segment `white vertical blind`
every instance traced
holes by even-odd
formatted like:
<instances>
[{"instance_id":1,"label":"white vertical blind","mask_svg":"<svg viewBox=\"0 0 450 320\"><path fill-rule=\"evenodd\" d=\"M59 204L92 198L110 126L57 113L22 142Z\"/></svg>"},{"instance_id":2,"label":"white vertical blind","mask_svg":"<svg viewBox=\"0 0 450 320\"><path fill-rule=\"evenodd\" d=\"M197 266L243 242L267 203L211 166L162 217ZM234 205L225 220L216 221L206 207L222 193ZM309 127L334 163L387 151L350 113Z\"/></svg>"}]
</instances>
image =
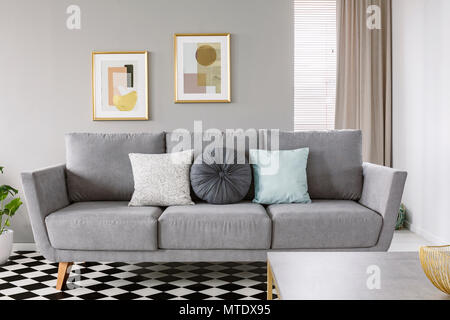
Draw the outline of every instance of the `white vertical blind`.
<instances>
[{"instance_id":1,"label":"white vertical blind","mask_svg":"<svg viewBox=\"0 0 450 320\"><path fill-rule=\"evenodd\" d=\"M294 0L295 56L294 67L295 71L294 126L295 131L316 130L327 130L334 129L335 119L336 73L336 40L337 36L336 23L336 0Z\"/></svg>"}]
</instances>

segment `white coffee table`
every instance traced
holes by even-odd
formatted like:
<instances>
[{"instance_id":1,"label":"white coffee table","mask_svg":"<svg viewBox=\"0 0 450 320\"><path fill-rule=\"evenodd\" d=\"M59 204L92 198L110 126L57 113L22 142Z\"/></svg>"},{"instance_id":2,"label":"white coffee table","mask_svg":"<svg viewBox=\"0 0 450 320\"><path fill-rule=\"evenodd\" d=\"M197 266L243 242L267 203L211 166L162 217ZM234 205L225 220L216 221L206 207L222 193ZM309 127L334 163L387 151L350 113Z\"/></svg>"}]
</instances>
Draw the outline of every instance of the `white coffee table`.
<instances>
[{"instance_id":1,"label":"white coffee table","mask_svg":"<svg viewBox=\"0 0 450 320\"><path fill-rule=\"evenodd\" d=\"M272 292L274 284L280 298L287 300L450 300L450 296L436 289L426 277L421 267L418 253L372 253L358 252L346 253L328 252L324 253L312 252L269 252L267 263L267 297L270 301L273 296Z\"/></svg>"}]
</instances>

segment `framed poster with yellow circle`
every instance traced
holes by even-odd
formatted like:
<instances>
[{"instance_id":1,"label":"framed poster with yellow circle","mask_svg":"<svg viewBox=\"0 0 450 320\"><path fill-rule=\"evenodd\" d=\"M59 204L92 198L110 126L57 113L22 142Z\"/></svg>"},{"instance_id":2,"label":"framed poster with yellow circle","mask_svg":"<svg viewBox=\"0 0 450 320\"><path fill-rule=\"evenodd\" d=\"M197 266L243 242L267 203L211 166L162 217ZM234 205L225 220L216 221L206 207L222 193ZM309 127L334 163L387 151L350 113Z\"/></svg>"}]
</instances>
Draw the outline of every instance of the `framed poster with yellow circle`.
<instances>
[{"instance_id":1,"label":"framed poster with yellow circle","mask_svg":"<svg viewBox=\"0 0 450 320\"><path fill-rule=\"evenodd\" d=\"M147 51L132 51L130 52L92 52L92 60L93 120L148 120L148 55Z\"/></svg>"},{"instance_id":2,"label":"framed poster with yellow circle","mask_svg":"<svg viewBox=\"0 0 450 320\"><path fill-rule=\"evenodd\" d=\"M209 34L175 34L174 37L175 103L227 103L231 102L230 70L230 33L211 33Z\"/></svg>"}]
</instances>

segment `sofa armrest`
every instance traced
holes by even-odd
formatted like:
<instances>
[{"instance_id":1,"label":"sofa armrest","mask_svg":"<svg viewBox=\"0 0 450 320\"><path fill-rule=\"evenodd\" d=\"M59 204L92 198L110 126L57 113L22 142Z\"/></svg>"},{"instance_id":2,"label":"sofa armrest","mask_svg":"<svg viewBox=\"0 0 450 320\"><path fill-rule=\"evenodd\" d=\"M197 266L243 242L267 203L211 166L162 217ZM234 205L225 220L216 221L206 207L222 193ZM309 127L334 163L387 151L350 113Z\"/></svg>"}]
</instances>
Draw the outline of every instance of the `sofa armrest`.
<instances>
[{"instance_id":1,"label":"sofa armrest","mask_svg":"<svg viewBox=\"0 0 450 320\"><path fill-rule=\"evenodd\" d=\"M50 260L54 260L54 256L55 251L52 247L49 240L45 223L46 216L55 211L65 207L70 204L67 191L66 180L65 165L60 165L31 172L25 172L21 174L24 193L28 211L36 244L43 255Z\"/></svg>"},{"instance_id":2,"label":"sofa armrest","mask_svg":"<svg viewBox=\"0 0 450 320\"><path fill-rule=\"evenodd\" d=\"M383 218L383 225L378 242L377 247L381 251L387 251L390 246L395 228L404 188L407 176L406 172L393 169L368 163L363 163L363 169L364 181L362 195L359 203L379 213Z\"/></svg>"}]
</instances>

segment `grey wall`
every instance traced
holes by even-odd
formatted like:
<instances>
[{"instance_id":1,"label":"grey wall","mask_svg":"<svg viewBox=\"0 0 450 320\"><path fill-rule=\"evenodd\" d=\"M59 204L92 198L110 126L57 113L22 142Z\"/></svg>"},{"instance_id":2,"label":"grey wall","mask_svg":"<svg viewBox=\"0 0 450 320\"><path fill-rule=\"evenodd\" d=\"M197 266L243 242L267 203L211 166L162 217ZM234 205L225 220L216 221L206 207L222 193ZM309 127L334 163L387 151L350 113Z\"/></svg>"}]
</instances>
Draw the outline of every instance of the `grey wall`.
<instances>
[{"instance_id":1,"label":"grey wall","mask_svg":"<svg viewBox=\"0 0 450 320\"><path fill-rule=\"evenodd\" d=\"M101 132L141 132L179 128L192 129L194 120L203 120L205 128L277 128L289 130L293 129L293 37L291 0L85 0L28 0L0 1L0 130L1 134L0 165L7 167L6 175L0 177L0 182L20 186L19 173L23 171L64 162L64 133L76 131ZM202 33L231 32L232 104L191 104L177 105L173 103L173 33ZM150 52L149 75L151 120L142 122L93 122L91 99L91 54L93 50L115 51L146 50ZM32 242L33 238L25 207L13 221L16 242ZM66 7L77 3L82 9L82 29L74 31L66 30Z\"/></svg>"}]
</instances>

